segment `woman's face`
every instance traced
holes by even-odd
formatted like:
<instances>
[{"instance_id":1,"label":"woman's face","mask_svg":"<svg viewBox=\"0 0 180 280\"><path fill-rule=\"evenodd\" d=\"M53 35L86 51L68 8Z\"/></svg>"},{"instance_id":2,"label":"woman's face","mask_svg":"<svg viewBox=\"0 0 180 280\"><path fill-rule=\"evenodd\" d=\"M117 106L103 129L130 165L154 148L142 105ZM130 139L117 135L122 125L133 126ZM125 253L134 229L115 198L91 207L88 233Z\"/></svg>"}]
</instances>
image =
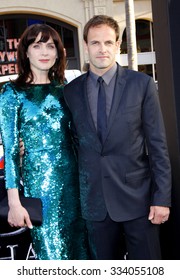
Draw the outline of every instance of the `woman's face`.
<instances>
[{"instance_id":1,"label":"woman's face","mask_svg":"<svg viewBox=\"0 0 180 280\"><path fill-rule=\"evenodd\" d=\"M50 37L48 41L46 42L39 42L41 38L41 32L40 32L34 42L30 45L29 46L27 50L27 56L29 59L31 71L36 75L41 72L47 72L48 74L49 69L54 65L57 57L57 50L52 38Z\"/></svg>"}]
</instances>

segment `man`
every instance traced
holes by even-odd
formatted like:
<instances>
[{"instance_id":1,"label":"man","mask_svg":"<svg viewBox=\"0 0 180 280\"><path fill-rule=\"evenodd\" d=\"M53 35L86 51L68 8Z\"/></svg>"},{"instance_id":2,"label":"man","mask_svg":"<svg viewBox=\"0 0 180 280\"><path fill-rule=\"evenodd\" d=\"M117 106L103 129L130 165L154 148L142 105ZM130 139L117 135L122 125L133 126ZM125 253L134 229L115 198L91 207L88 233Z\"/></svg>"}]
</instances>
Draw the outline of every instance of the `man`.
<instances>
[{"instance_id":1,"label":"man","mask_svg":"<svg viewBox=\"0 0 180 280\"><path fill-rule=\"evenodd\" d=\"M121 235L125 237L128 259L161 259L159 236L159 225L168 220L171 200L171 173L164 126L160 107L155 83L152 78L145 74L123 68L116 63L116 55L120 48L118 23L113 18L99 14L88 21L84 29L84 37L85 49L89 57L89 71L74 80L65 87L64 92L65 99L72 114L74 138L77 144L79 168L82 215L86 222L88 231L91 254L93 259L120 259ZM99 75L103 80L100 85L98 81ZM105 105L105 114L102 110ZM104 100L104 90L106 99Z\"/></svg>"}]
</instances>

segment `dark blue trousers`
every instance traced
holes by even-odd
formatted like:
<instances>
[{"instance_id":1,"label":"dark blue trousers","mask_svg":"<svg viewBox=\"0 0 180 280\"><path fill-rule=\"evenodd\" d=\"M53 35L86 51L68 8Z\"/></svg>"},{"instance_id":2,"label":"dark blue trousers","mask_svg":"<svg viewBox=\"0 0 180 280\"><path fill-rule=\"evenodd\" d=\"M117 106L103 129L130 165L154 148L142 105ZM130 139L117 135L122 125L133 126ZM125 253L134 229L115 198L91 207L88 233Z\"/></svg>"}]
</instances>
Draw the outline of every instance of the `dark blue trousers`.
<instances>
[{"instance_id":1,"label":"dark blue trousers","mask_svg":"<svg viewBox=\"0 0 180 280\"><path fill-rule=\"evenodd\" d=\"M149 221L147 216L125 222L115 222L107 215L106 219L102 221L98 222L90 221L86 221L88 232L88 237L91 255L91 258L97 260L117 260L121 259L138 260L161 260L161 252L159 236L159 225L154 225Z\"/></svg>"}]
</instances>

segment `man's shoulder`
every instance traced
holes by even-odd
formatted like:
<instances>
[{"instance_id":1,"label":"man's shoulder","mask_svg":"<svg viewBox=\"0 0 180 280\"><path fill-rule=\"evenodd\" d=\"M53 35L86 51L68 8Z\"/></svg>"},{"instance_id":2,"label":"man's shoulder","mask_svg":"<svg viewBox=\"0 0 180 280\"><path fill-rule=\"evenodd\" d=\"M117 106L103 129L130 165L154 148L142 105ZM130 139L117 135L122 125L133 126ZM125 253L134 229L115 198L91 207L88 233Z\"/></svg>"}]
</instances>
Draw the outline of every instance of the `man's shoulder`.
<instances>
[{"instance_id":1,"label":"man's shoulder","mask_svg":"<svg viewBox=\"0 0 180 280\"><path fill-rule=\"evenodd\" d=\"M125 68L121 67L119 69L119 73L123 76L128 78L135 79L133 78L140 80L146 80L144 81L151 79L152 77L145 73L138 71Z\"/></svg>"},{"instance_id":2,"label":"man's shoulder","mask_svg":"<svg viewBox=\"0 0 180 280\"><path fill-rule=\"evenodd\" d=\"M83 83L86 78L87 74L85 73L83 74L82 74L71 81L65 85L65 91L69 89L74 88L74 90L77 86L80 87Z\"/></svg>"},{"instance_id":3,"label":"man's shoulder","mask_svg":"<svg viewBox=\"0 0 180 280\"><path fill-rule=\"evenodd\" d=\"M70 81L67 85L74 84L78 82L83 81L87 75L87 73L84 73L79 76Z\"/></svg>"}]
</instances>

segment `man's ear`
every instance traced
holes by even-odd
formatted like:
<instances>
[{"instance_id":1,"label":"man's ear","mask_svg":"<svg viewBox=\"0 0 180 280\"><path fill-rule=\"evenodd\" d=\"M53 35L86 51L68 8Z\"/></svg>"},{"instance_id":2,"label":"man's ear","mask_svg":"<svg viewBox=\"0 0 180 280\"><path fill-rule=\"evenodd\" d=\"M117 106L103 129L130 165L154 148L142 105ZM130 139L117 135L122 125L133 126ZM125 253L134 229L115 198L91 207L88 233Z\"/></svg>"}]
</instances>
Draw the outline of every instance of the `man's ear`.
<instances>
[{"instance_id":1,"label":"man's ear","mask_svg":"<svg viewBox=\"0 0 180 280\"><path fill-rule=\"evenodd\" d=\"M118 40L116 42L116 48L117 46L116 53L118 54L120 51L120 46L121 42L122 41Z\"/></svg>"},{"instance_id":2,"label":"man's ear","mask_svg":"<svg viewBox=\"0 0 180 280\"><path fill-rule=\"evenodd\" d=\"M85 56L85 60L88 61L89 59L89 55L87 43L84 41L83 40L84 44Z\"/></svg>"}]
</instances>

